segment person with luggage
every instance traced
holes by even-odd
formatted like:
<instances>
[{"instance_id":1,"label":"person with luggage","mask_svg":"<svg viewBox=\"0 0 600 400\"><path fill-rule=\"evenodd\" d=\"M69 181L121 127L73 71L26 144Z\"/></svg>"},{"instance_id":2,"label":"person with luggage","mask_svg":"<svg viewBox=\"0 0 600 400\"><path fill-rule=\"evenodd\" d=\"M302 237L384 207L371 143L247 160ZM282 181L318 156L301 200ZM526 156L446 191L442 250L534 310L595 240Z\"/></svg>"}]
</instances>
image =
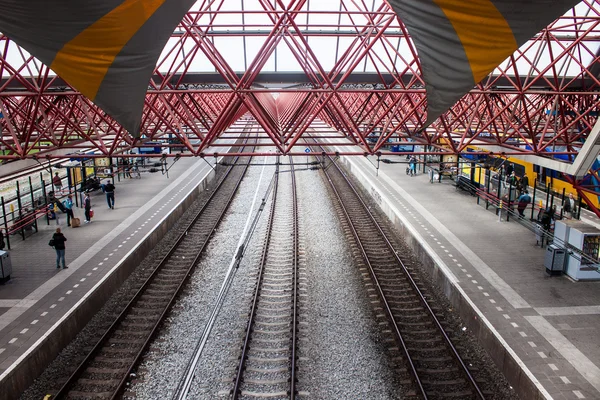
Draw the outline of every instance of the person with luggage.
<instances>
[{"instance_id":1,"label":"person with luggage","mask_svg":"<svg viewBox=\"0 0 600 400\"><path fill-rule=\"evenodd\" d=\"M115 201L114 195L115 187L110 180L107 180L105 185L104 186L104 190L106 195L106 199L108 204L109 209L114 209L114 205Z\"/></svg>"},{"instance_id":2,"label":"person with luggage","mask_svg":"<svg viewBox=\"0 0 600 400\"><path fill-rule=\"evenodd\" d=\"M86 224L91 222L91 200L88 193L86 191L83 204L84 205L84 209L85 221Z\"/></svg>"},{"instance_id":3,"label":"person with luggage","mask_svg":"<svg viewBox=\"0 0 600 400\"><path fill-rule=\"evenodd\" d=\"M56 261L56 268L60 270L62 262L62 269L67 269L65 258L65 254L66 248L65 243L67 239L61 232L61 228L57 228L49 244L54 247L57 256Z\"/></svg>"},{"instance_id":4,"label":"person with luggage","mask_svg":"<svg viewBox=\"0 0 600 400\"><path fill-rule=\"evenodd\" d=\"M72 195L68 195L67 199L63 201L63 205L65 210L65 212L67 215L67 226L71 226L71 220L74 218L73 207Z\"/></svg>"}]
</instances>

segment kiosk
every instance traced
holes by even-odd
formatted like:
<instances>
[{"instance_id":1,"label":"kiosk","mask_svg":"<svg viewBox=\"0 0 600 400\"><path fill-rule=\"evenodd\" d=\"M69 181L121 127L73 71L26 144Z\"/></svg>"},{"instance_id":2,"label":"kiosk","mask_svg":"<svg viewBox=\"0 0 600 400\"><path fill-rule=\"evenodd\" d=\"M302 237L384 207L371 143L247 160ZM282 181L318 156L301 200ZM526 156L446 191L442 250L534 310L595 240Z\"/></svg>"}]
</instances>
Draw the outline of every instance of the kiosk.
<instances>
[{"instance_id":1,"label":"kiosk","mask_svg":"<svg viewBox=\"0 0 600 400\"><path fill-rule=\"evenodd\" d=\"M555 225L555 239L554 244L560 247L569 247L573 250L579 251L569 251L565 273L573 279L577 281L582 280L600 280L600 273L598 269L600 266L600 230L581 221L577 220L558 220Z\"/></svg>"}]
</instances>

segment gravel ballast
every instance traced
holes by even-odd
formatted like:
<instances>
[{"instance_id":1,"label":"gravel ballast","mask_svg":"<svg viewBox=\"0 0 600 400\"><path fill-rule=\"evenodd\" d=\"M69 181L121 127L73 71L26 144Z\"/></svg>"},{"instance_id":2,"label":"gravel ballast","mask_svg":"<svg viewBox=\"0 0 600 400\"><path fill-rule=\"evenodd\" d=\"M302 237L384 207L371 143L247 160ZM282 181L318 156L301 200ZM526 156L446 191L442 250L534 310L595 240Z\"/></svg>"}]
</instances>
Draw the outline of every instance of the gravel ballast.
<instances>
[{"instance_id":1,"label":"gravel ballast","mask_svg":"<svg viewBox=\"0 0 600 400\"><path fill-rule=\"evenodd\" d=\"M330 195L318 171L302 170L297 173L299 205L300 257L300 296L297 386L300 398L323 399L398 399L404 395L403 377L396 360L398 353L389 349L395 347L377 310L379 302L370 295L368 281L353 260L353 250L347 241ZM266 191L275 169L271 166L264 168L250 167L226 216L217 229L194 274L144 357L124 398L149 399L166 399L172 397L215 305L217 296L237 248L254 196L258 193L255 211ZM228 398L237 364L258 264L262 251L271 196L268 201L223 304L199 361L189 399ZM38 399L64 379L98 337L97 333L107 328L126 295L150 272L153 259L160 259L183 226L181 221L153 251L113 298L24 395L22 399ZM466 333L460 343L471 357L483 357L476 365L498 379L494 399L516 398L502 376L490 364L486 355ZM430 284L431 291L440 299L439 308L449 310L448 320L460 332L461 323L438 290ZM398 238L394 246L403 251L408 247ZM182 219L189 218L190 209ZM263 161L255 158L254 163Z\"/></svg>"}]
</instances>

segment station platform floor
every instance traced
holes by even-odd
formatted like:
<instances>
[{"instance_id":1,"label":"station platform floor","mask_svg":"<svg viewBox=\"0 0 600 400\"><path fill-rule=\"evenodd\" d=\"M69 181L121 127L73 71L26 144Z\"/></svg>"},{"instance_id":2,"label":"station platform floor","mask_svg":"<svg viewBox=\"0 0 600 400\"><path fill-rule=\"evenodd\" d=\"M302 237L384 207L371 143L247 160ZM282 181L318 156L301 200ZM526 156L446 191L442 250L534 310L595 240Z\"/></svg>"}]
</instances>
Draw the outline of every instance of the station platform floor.
<instances>
[{"instance_id":1,"label":"station platform floor","mask_svg":"<svg viewBox=\"0 0 600 400\"><path fill-rule=\"evenodd\" d=\"M10 280L0 286L0 389L6 383L5 379L27 358L35 357L35 351L40 345L59 325L119 265L130 255L143 239L149 235L173 209L211 173L212 169L204 160L196 158L183 158L171 166L167 176L159 173L143 173L140 179L123 179L115 184L115 209L109 209L105 194L100 191L92 192L91 197L94 214L91 224L84 224L83 208L74 208L74 214L81 219L82 225L75 229L66 226L66 215L61 213L58 225L52 219L47 226L45 218L38 221L39 231L23 241L20 236L12 236L10 255L13 269ZM47 244L58 226L66 237L66 258L68 269L56 269L56 252ZM6 398L6 391L0 390L0 398Z\"/></svg>"},{"instance_id":2,"label":"station platform floor","mask_svg":"<svg viewBox=\"0 0 600 400\"><path fill-rule=\"evenodd\" d=\"M379 204L386 204L424 249L433 254L433 260L479 312L485 323L516 361L516 363L538 389L538 397L557 399L600 399L600 281L574 281L566 276L548 276L543 265L546 250L536 245L535 234L514 219L498 222L498 216L477 203L477 198L457 189L450 180L430 183L428 174L420 174L412 177L405 174L406 164L381 164L377 172L375 159L368 160L362 157L346 157L345 161ZM582 214L582 220L598 227L598 220L592 213Z\"/></svg>"}]
</instances>

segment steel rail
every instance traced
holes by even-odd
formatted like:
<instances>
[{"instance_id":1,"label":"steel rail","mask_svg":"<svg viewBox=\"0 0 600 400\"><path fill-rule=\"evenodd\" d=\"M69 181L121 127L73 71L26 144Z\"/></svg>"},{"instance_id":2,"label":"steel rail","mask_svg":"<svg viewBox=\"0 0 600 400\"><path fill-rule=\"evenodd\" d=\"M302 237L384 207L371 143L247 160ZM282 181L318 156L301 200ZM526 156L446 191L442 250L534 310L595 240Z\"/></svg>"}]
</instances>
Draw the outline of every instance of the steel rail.
<instances>
[{"instance_id":1,"label":"steel rail","mask_svg":"<svg viewBox=\"0 0 600 400\"><path fill-rule=\"evenodd\" d=\"M298 290L299 280L298 276L299 262L299 226L298 219L299 217L297 195L297 189L295 171L292 157L290 157L290 166L292 183L293 211L293 253L294 251L293 260L293 311L292 330L291 353L290 400L294 400L296 393L296 355L298 326L297 316L298 318Z\"/></svg>"},{"instance_id":2,"label":"steel rail","mask_svg":"<svg viewBox=\"0 0 600 400\"><path fill-rule=\"evenodd\" d=\"M232 394L232 399L237 400L241 394L241 387L251 336L255 323L255 318L267 261L271 240L277 202L277 193L279 182L280 168L277 164L275 177L273 195L269 217L267 224L267 231L259 265L259 274L257 278L257 284L254 293L239 364L237 368L234 387ZM289 397L291 400L295 399L296 393L296 370L297 325L298 303L298 269L299 265L298 256L299 256L298 213L296 181L293 163L293 159L290 156L290 165L292 192L293 234L293 244L292 248L293 256L292 260L293 264L292 293L292 336L290 344L290 380Z\"/></svg>"},{"instance_id":3,"label":"steel rail","mask_svg":"<svg viewBox=\"0 0 600 400\"><path fill-rule=\"evenodd\" d=\"M119 315L88 354L53 398L58 399L66 398L71 388L75 385L93 359L102 349L107 341L114 333L119 325L126 317L143 294L153 282L155 278L186 237L189 230L193 227L215 197L235 167L230 166L207 201L201 208L167 253L161 260L159 264ZM136 366L145 350L153 338L158 328L168 313L179 294L185 286L216 227L220 223L228 208L247 169L247 166L235 186L220 216L218 216L209 236L205 241L200 250L190 264L184 279L178 286L165 308L153 326L147 338L131 363L116 389L110 398L113 399L117 398L123 389L131 372Z\"/></svg>"},{"instance_id":4,"label":"steel rail","mask_svg":"<svg viewBox=\"0 0 600 400\"><path fill-rule=\"evenodd\" d=\"M263 280L265 267L267 262L268 248L271 237L276 207L279 181L279 166L276 166L275 178L273 192L273 197L270 210L265 241L262 251L259 267L259 274L248 319L248 322L240 359L237 370L232 396L233 400L238 399L247 354L251 335L254 326L258 300L260 296L260 289Z\"/></svg>"},{"instance_id":5,"label":"steel rail","mask_svg":"<svg viewBox=\"0 0 600 400\"><path fill-rule=\"evenodd\" d=\"M406 267L394 249L394 248L381 227L347 176L335 162L334 164L337 170L353 193L364 211L374 225L387 246L399 265L402 269L408 281L435 324L455 359L459 364L475 393L481 399L485 398L481 390L443 328ZM386 312L394 327L395 332L407 357L410 367L420 391L426 400L428 398L408 349L393 316L393 313L390 307L364 247L360 240L356 229L353 223L338 191L335 187L331 177L325 169L324 172L339 202L341 208L348 221L349 225L363 256L365 262L369 268L370 273L381 299L385 306Z\"/></svg>"}]
</instances>

